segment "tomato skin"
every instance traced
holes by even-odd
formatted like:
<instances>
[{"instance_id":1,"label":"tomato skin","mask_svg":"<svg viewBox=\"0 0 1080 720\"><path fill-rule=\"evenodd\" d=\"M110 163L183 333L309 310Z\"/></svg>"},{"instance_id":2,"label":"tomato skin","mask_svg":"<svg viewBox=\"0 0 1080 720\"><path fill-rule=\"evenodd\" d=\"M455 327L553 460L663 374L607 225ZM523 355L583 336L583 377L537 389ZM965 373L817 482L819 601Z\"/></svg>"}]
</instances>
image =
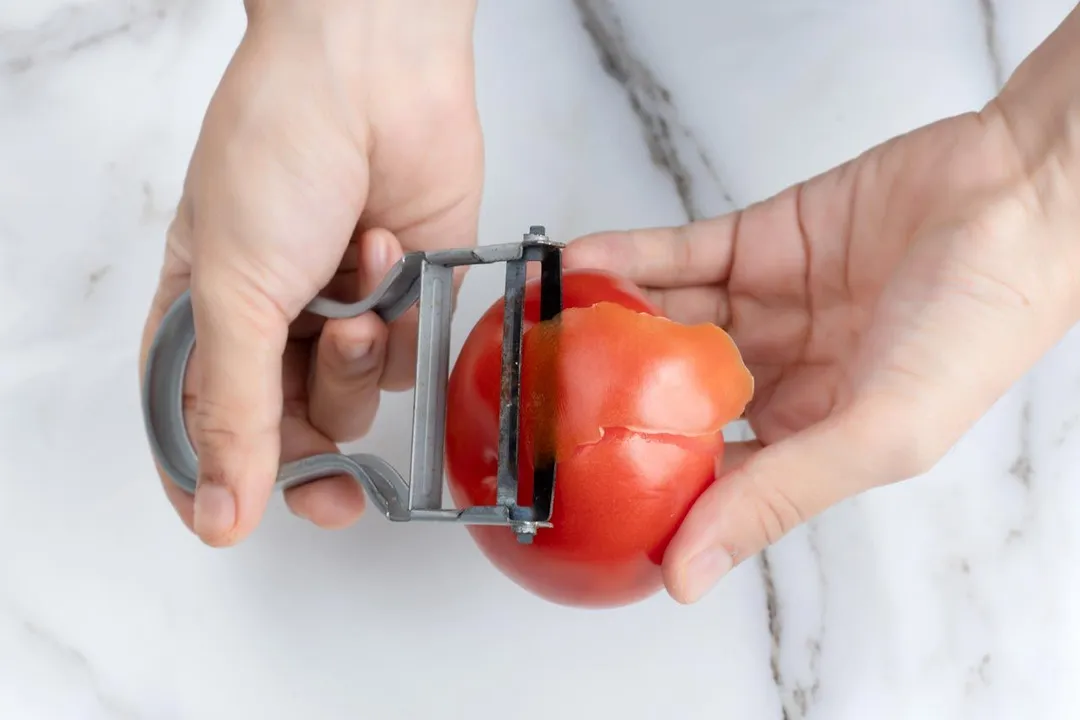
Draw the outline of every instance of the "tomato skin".
<instances>
[{"instance_id":1,"label":"tomato skin","mask_svg":"<svg viewBox=\"0 0 1080 720\"><path fill-rule=\"evenodd\" d=\"M737 415L748 400L753 383L726 334L714 327L688 328L668 322L633 284L606 273L578 270L563 273L563 316L558 326L539 324L539 282L528 283L525 296L519 498L531 499L534 449L538 443L557 453L557 472L551 528L541 528L532 544L523 546L506 527L470 526L469 531L481 551L501 572L529 591L552 602L579 607L612 607L640 601L662 588L660 566L665 548L695 501L714 479L716 464L723 451L722 426ZM456 362L448 385L446 455L449 490L457 506L495 504L503 302L501 298L483 315L467 339ZM545 417L555 418L550 436L542 432Z\"/></svg>"}]
</instances>

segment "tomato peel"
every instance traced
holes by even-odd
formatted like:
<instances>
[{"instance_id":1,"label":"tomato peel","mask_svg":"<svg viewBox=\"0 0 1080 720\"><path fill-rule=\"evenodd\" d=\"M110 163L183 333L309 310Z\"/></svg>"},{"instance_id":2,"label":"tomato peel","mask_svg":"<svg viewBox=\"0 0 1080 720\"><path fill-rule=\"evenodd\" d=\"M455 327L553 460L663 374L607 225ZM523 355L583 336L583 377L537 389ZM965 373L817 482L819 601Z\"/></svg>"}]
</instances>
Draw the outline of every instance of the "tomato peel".
<instances>
[{"instance_id":1,"label":"tomato peel","mask_svg":"<svg viewBox=\"0 0 1080 720\"><path fill-rule=\"evenodd\" d=\"M753 380L729 334L713 324L686 325L606 301L582 308L567 308L557 319L532 326L523 337L522 396L526 422L536 425L544 418L554 418L555 458L566 459L580 447L600 441L609 429L624 429L635 433L690 437L711 437L741 415L753 392ZM589 372L573 372L574 367L590 368Z\"/></svg>"}]
</instances>

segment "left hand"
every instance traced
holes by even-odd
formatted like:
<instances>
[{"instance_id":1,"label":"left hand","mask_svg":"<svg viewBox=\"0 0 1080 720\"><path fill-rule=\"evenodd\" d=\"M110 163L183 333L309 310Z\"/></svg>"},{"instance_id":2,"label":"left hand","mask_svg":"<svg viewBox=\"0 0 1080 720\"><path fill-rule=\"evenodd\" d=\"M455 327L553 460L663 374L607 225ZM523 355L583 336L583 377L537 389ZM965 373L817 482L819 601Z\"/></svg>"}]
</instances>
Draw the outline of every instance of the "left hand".
<instances>
[{"instance_id":1,"label":"left hand","mask_svg":"<svg viewBox=\"0 0 1080 720\"><path fill-rule=\"evenodd\" d=\"M1023 105L1002 99L978 113L942 121L877 147L854 161L737 213L683 227L592 235L570 245L565 253L566 266L609 269L642 285L668 317L686 323L713 322L730 331L756 379L756 396L746 411L757 440L729 446L716 483L698 500L663 557L668 593L681 602L694 602L734 565L756 554L799 524L853 494L926 472L1080 316L1080 188L1078 167L1064 143L1027 144L1015 131Z\"/></svg>"},{"instance_id":2,"label":"left hand","mask_svg":"<svg viewBox=\"0 0 1080 720\"><path fill-rule=\"evenodd\" d=\"M483 176L483 145L474 92L472 38L475 0L247 0L249 25L208 107L167 242L163 268L144 330L140 368L166 311L189 288L197 340L185 386L185 415L200 462L194 499L161 474L165 492L184 524L210 546L232 546L250 535L262 517L281 463L338 449L337 444L363 437L374 419L382 390L404 390L414 383L417 330L415 307L387 327L374 313L322 321L302 311L318 293L349 302L373 290L404 251L475 245ZM362 514L365 497L351 477L339 475L289 489L283 494L291 511L324 528L346 527Z\"/></svg>"}]
</instances>

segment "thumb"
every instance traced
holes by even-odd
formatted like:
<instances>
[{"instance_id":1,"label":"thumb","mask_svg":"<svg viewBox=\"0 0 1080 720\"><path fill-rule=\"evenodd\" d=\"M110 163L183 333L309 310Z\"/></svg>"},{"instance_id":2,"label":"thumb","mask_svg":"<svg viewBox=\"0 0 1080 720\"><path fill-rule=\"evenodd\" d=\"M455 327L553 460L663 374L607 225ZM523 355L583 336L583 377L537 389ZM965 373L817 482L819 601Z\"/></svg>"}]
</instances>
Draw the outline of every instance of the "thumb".
<instances>
[{"instance_id":1,"label":"thumb","mask_svg":"<svg viewBox=\"0 0 1080 720\"><path fill-rule=\"evenodd\" d=\"M194 501L193 531L206 543L215 546L232 545L251 533L265 509L279 465L282 406L282 359L288 335L289 322L283 311L242 272L220 262L192 268L191 297L197 342L194 359L198 364L196 399L190 434L199 458L199 473Z\"/></svg>"},{"instance_id":2,"label":"thumb","mask_svg":"<svg viewBox=\"0 0 1080 720\"><path fill-rule=\"evenodd\" d=\"M726 475L719 473L717 481L698 499L666 551L663 563L664 580L670 595L680 603L694 603L736 565L774 543L797 526L840 501L884 482L870 442L878 442L852 418L831 419L756 452Z\"/></svg>"}]
</instances>

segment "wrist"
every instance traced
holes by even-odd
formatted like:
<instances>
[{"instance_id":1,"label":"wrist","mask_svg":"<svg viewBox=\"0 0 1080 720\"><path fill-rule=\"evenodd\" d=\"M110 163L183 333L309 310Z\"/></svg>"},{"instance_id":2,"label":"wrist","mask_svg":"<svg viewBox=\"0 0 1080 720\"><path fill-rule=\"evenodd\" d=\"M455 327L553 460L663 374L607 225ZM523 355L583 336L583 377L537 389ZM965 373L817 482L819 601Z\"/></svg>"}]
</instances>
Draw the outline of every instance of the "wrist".
<instances>
[{"instance_id":1,"label":"wrist","mask_svg":"<svg viewBox=\"0 0 1080 720\"><path fill-rule=\"evenodd\" d=\"M337 47L350 61L379 66L386 60L411 69L457 60L464 56L471 60L472 36L477 0L244 0L250 32L264 31L319 40L331 53Z\"/></svg>"},{"instance_id":2,"label":"wrist","mask_svg":"<svg viewBox=\"0 0 1080 720\"><path fill-rule=\"evenodd\" d=\"M291 14L302 13L312 16L323 16L342 21L368 16L392 15L418 23L430 23L439 24L466 18L470 23L476 8L477 0L243 0L248 19L256 20L277 14Z\"/></svg>"},{"instance_id":3,"label":"wrist","mask_svg":"<svg viewBox=\"0 0 1080 720\"><path fill-rule=\"evenodd\" d=\"M1042 222L1058 239L1053 245L1057 251L1048 261L1061 263L1073 278L1080 276L1080 75L1075 70L1080 64L1080 6L1077 6L1054 31L1017 69L1001 92L984 111L984 117L1001 131L998 135L1007 138L1015 180L1025 205L1042 216ZM1075 299L1080 314L1080 286L1077 286ZM1075 279L1068 284L1076 286Z\"/></svg>"},{"instance_id":4,"label":"wrist","mask_svg":"<svg viewBox=\"0 0 1080 720\"><path fill-rule=\"evenodd\" d=\"M1024 172L1032 180L1050 181L1049 174L1055 174L1054 184L1068 184L1074 197L1080 197L1080 75L1075 70L1080 64L1080 6L1077 6L1050 35L1017 69L990 107L990 115L998 117L1008 130Z\"/></svg>"}]
</instances>

